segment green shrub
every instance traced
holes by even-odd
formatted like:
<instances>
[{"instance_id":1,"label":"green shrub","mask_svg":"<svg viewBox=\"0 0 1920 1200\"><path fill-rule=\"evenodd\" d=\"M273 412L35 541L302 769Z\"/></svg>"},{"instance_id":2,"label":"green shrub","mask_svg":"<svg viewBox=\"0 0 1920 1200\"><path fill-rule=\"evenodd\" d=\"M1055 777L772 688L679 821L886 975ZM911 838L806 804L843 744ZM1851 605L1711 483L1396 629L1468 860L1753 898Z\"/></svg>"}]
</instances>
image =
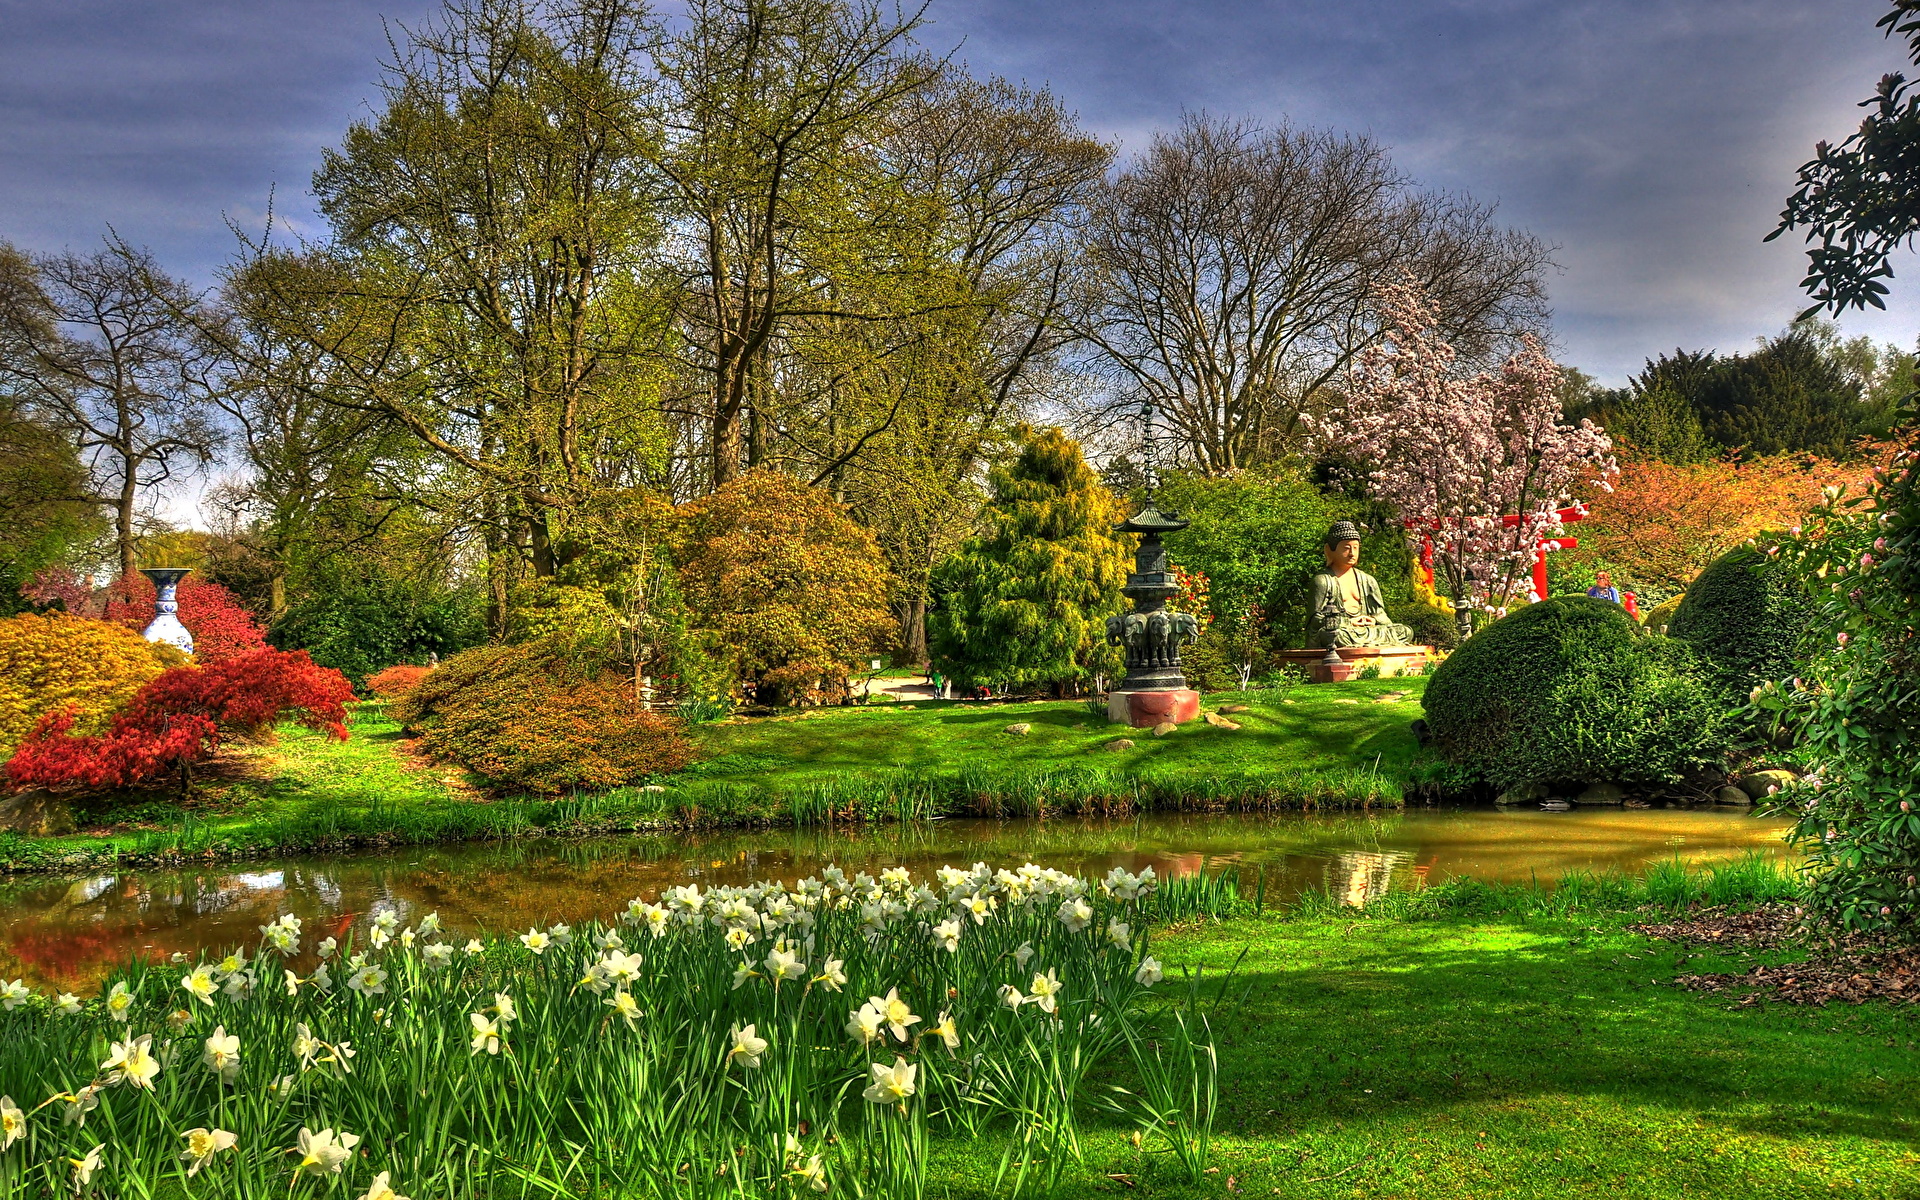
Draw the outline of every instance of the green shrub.
<instances>
[{"instance_id":1,"label":"green shrub","mask_svg":"<svg viewBox=\"0 0 1920 1200\"><path fill-rule=\"evenodd\" d=\"M434 757L455 762L499 786L548 794L579 789L602 789L638 783L652 776L681 770L696 757L679 718L645 710L634 696L631 679L599 669L545 643L479 647L449 658L389 708L393 719L420 730L422 745Z\"/></svg>"},{"instance_id":2,"label":"green shrub","mask_svg":"<svg viewBox=\"0 0 1920 1200\"><path fill-rule=\"evenodd\" d=\"M1389 615L1396 622L1408 625L1412 630L1414 643L1429 645L1442 650L1451 650L1459 644L1457 623L1453 615L1433 605L1416 601L1401 605L1389 605Z\"/></svg>"},{"instance_id":3,"label":"green shrub","mask_svg":"<svg viewBox=\"0 0 1920 1200\"><path fill-rule=\"evenodd\" d=\"M1643 610L1641 620L1647 629L1654 632L1660 632L1663 626L1671 627L1675 615L1686 594L1681 592L1650 608Z\"/></svg>"},{"instance_id":4,"label":"green shrub","mask_svg":"<svg viewBox=\"0 0 1920 1200\"><path fill-rule=\"evenodd\" d=\"M1583 596L1558 597L1524 607L1487 627L1451 654L1435 672L1423 698L1430 730L1447 758L1503 789L1539 782L1562 786L1603 781L1632 785L1675 783L1719 761L1724 707L1700 678L1691 650L1674 639L1643 634L1619 606Z\"/></svg>"},{"instance_id":5,"label":"green shrub","mask_svg":"<svg viewBox=\"0 0 1920 1200\"><path fill-rule=\"evenodd\" d=\"M1722 693L1743 700L1755 686L1793 674L1797 659L1796 648L1812 617L1811 605L1786 571L1753 548L1740 547L1714 561L1692 582L1668 625L1671 636L1689 643L1708 668Z\"/></svg>"}]
</instances>

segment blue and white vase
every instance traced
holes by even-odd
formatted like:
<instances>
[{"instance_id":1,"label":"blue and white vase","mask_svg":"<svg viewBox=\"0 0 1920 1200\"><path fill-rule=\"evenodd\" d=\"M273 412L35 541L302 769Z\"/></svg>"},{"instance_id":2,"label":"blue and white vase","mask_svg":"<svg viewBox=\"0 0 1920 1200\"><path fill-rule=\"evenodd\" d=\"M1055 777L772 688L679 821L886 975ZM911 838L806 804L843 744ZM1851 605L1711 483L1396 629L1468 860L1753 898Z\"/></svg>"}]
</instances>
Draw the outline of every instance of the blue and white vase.
<instances>
[{"instance_id":1,"label":"blue and white vase","mask_svg":"<svg viewBox=\"0 0 1920 1200\"><path fill-rule=\"evenodd\" d=\"M182 579L191 573L192 568L147 568L140 571L153 582L156 593L154 618L143 632L147 641L169 643L187 654L193 653L194 646L191 634L178 618L177 588Z\"/></svg>"}]
</instances>

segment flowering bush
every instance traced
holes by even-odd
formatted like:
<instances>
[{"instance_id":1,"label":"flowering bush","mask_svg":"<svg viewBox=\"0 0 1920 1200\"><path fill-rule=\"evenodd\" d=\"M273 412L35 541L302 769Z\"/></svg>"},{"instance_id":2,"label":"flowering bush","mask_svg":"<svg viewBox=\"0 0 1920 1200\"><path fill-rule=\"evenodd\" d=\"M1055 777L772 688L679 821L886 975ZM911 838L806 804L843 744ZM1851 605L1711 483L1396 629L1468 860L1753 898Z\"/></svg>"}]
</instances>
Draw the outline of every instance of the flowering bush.
<instances>
[{"instance_id":1,"label":"flowering bush","mask_svg":"<svg viewBox=\"0 0 1920 1200\"><path fill-rule=\"evenodd\" d=\"M635 1182L674 1196L923 1195L929 1132L967 1139L1004 1133L1013 1190L1051 1193L1080 1172L1078 1123L1095 1098L1090 1077L1129 1059L1137 1090L1099 1086L1101 1107L1126 1116L1197 1185L1207 1172L1215 1061L1203 1018L1174 1006L1150 1018L1139 1001L1163 976L1146 943L1155 879L1117 869L1097 883L1029 865L1013 872L977 865L916 883L903 868L849 878L835 867L797 883L703 890L692 884L631 902L617 920L576 929L559 925L486 941L449 938L431 913L405 929L393 908L375 913L360 938L303 947L301 921L288 915L262 928L258 947L166 969L136 965L94 998L34 995L18 982L0 986L0 1171L47 1195L94 1187L119 1195L126 1179L250 1200L281 1200L304 1181L386 1198L394 1188L451 1200L515 1194L533 1177L546 1195L627 1195Z\"/></svg>"},{"instance_id":2,"label":"flowering bush","mask_svg":"<svg viewBox=\"0 0 1920 1200\"><path fill-rule=\"evenodd\" d=\"M1455 365L1455 350L1437 334L1434 306L1417 288L1409 285L1383 288L1379 306L1389 332L1380 346L1362 355L1351 376L1348 405L1321 429L1320 446L1367 465L1367 483L1373 494L1399 510L1415 534L1432 538L1434 570L1464 620L1469 604L1496 609L1523 595L1539 542L1563 531L1559 511L1571 502L1576 483L1615 472L1608 437L1589 421L1563 425L1558 390L1561 370L1532 338L1498 370L1464 377Z\"/></svg>"},{"instance_id":3,"label":"flowering bush","mask_svg":"<svg viewBox=\"0 0 1920 1200\"><path fill-rule=\"evenodd\" d=\"M366 681L367 690L380 699L393 700L408 693L426 677L430 668L418 665L402 664L385 668L369 676Z\"/></svg>"},{"instance_id":4,"label":"flowering bush","mask_svg":"<svg viewBox=\"0 0 1920 1200\"><path fill-rule=\"evenodd\" d=\"M76 734L74 713L66 710L43 718L6 766L9 782L24 786L118 788L149 784L210 757L224 736L261 733L286 716L344 741L345 703L353 693L340 673L314 665L305 653L263 649L204 666L185 666L168 669L141 688L101 735Z\"/></svg>"},{"instance_id":5,"label":"flowering bush","mask_svg":"<svg viewBox=\"0 0 1920 1200\"><path fill-rule=\"evenodd\" d=\"M1777 740L1794 742L1793 754L1809 774L1781 798L1800 817L1792 837L1808 854L1809 904L1815 917L1844 928L1913 936L1920 928L1920 714L1920 482L1920 449L1910 443L1859 495L1835 488L1798 534L1768 547L1807 590L1815 610L1807 642L1820 650L1794 677L1770 682L1752 691L1751 702Z\"/></svg>"},{"instance_id":6,"label":"flowering bush","mask_svg":"<svg viewBox=\"0 0 1920 1200\"><path fill-rule=\"evenodd\" d=\"M396 720L422 730L422 747L432 754L458 763L497 785L547 793L615 787L683 769L696 755L679 718L646 710L635 696L631 679L599 674L562 648L530 642L524 645L478 647L450 658L394 703L389 712Z\"/></svg>"},{"instance_id":7,"label":"flowering bush","mask_svg":"<svg viewBox=\"0 0 1920 1200\"><path fill-rule=\"evenodd\" d=\"M118 625L57 612L44 615L22 614L0 622L0 756L8 753L44 718L66 711L72 726L84 732L97 732L147 683L171 665L185 661L172 647L160 648Z\"/></svg>"}]
</instances>

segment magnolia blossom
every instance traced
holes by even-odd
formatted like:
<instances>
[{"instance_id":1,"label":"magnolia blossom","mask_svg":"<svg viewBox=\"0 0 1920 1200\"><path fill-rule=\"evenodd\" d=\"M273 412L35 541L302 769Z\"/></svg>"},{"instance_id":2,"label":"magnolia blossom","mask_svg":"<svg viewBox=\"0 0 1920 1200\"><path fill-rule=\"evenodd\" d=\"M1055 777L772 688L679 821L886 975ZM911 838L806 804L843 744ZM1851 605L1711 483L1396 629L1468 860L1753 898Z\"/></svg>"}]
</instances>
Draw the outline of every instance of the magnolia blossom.
<instances>
[{"instance_id":1,"label":"magnolia blossom","mask_svg":"<svg viewBox=\"0 0 1920 1200\"><path fill-rule=\"evenodd\" d=\"M1371 492L1401 512L1413 536L1431 538L1436 582L1459 605L1497 607L1521 590L1542 540L1562 532L1558 510L1573 505L1575 485L1592 478L1604 489L1617 468L1606 433L1590 422L1563 424L1558 389L1563 371L1531 336L1498 370L1468 375L1459 370L1454 349L1438 334L1436 309L1418 287L1410 283L1383 286L1377 303L1386 336L1356 360L1346 386L1346 404L1314 429L1316 447L1365 464Z\"/></svg>"},{"instance_id":2,"label":"magnolia blossom","mask_svg":"<svg viewBox=\"0 0 1920 1200\"><path fill-rule=\"evenodd\" d=\"M187 1174L190 1178L206 1165L214 1155L232 1148L237 1142L237 1135L229 1131L201 1127L187 1131L183 1136L186 1144L178 1158L188 1165Z\"/></svg>"}]
</instances>

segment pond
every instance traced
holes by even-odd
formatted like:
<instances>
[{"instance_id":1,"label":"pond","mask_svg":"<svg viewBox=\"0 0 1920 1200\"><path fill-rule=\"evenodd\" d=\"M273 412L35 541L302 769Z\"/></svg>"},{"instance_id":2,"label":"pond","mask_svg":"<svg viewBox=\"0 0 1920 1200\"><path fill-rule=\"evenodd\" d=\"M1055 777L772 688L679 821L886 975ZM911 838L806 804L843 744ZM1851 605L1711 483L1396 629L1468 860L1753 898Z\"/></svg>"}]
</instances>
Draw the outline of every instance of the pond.
<instances>
[{"instance_id":1,"label":"pond","mask_svg":"<svg viewBox=\"0 0 1920 1200\"><path fill-rule=\"evenodd\" d=\"M406 924L434 910L450 930L463 934L609 916L633 897L689 881L729 883L798 878L834 861L851 872L904 864L922 874L942 864L1012 866L1028 861L1086 874L1152 865L1161 876L1231 867L1263 874L1268 899L1281 900L1317 886L1357 904L1389 888L1417 886L1464 874L1490 880L1552 879L1573 869L1634 871L1658 860L1719 861L1754 852L1779 853L1786 822L1733 810L1584 808L1564 813L1441 808L1367 814L1155 815L1131 819L1022 821L950 820L919 826L747 831L597 839L472 843L189 868L106 871L81 877L19 876L0 878L0 981L20 976L36 987L92 988L112 968L134 957L257 943L259 926L288 911L304 919L310 940L364 927L374 910L390 906Z\"/></svg>"}]
</instances>

